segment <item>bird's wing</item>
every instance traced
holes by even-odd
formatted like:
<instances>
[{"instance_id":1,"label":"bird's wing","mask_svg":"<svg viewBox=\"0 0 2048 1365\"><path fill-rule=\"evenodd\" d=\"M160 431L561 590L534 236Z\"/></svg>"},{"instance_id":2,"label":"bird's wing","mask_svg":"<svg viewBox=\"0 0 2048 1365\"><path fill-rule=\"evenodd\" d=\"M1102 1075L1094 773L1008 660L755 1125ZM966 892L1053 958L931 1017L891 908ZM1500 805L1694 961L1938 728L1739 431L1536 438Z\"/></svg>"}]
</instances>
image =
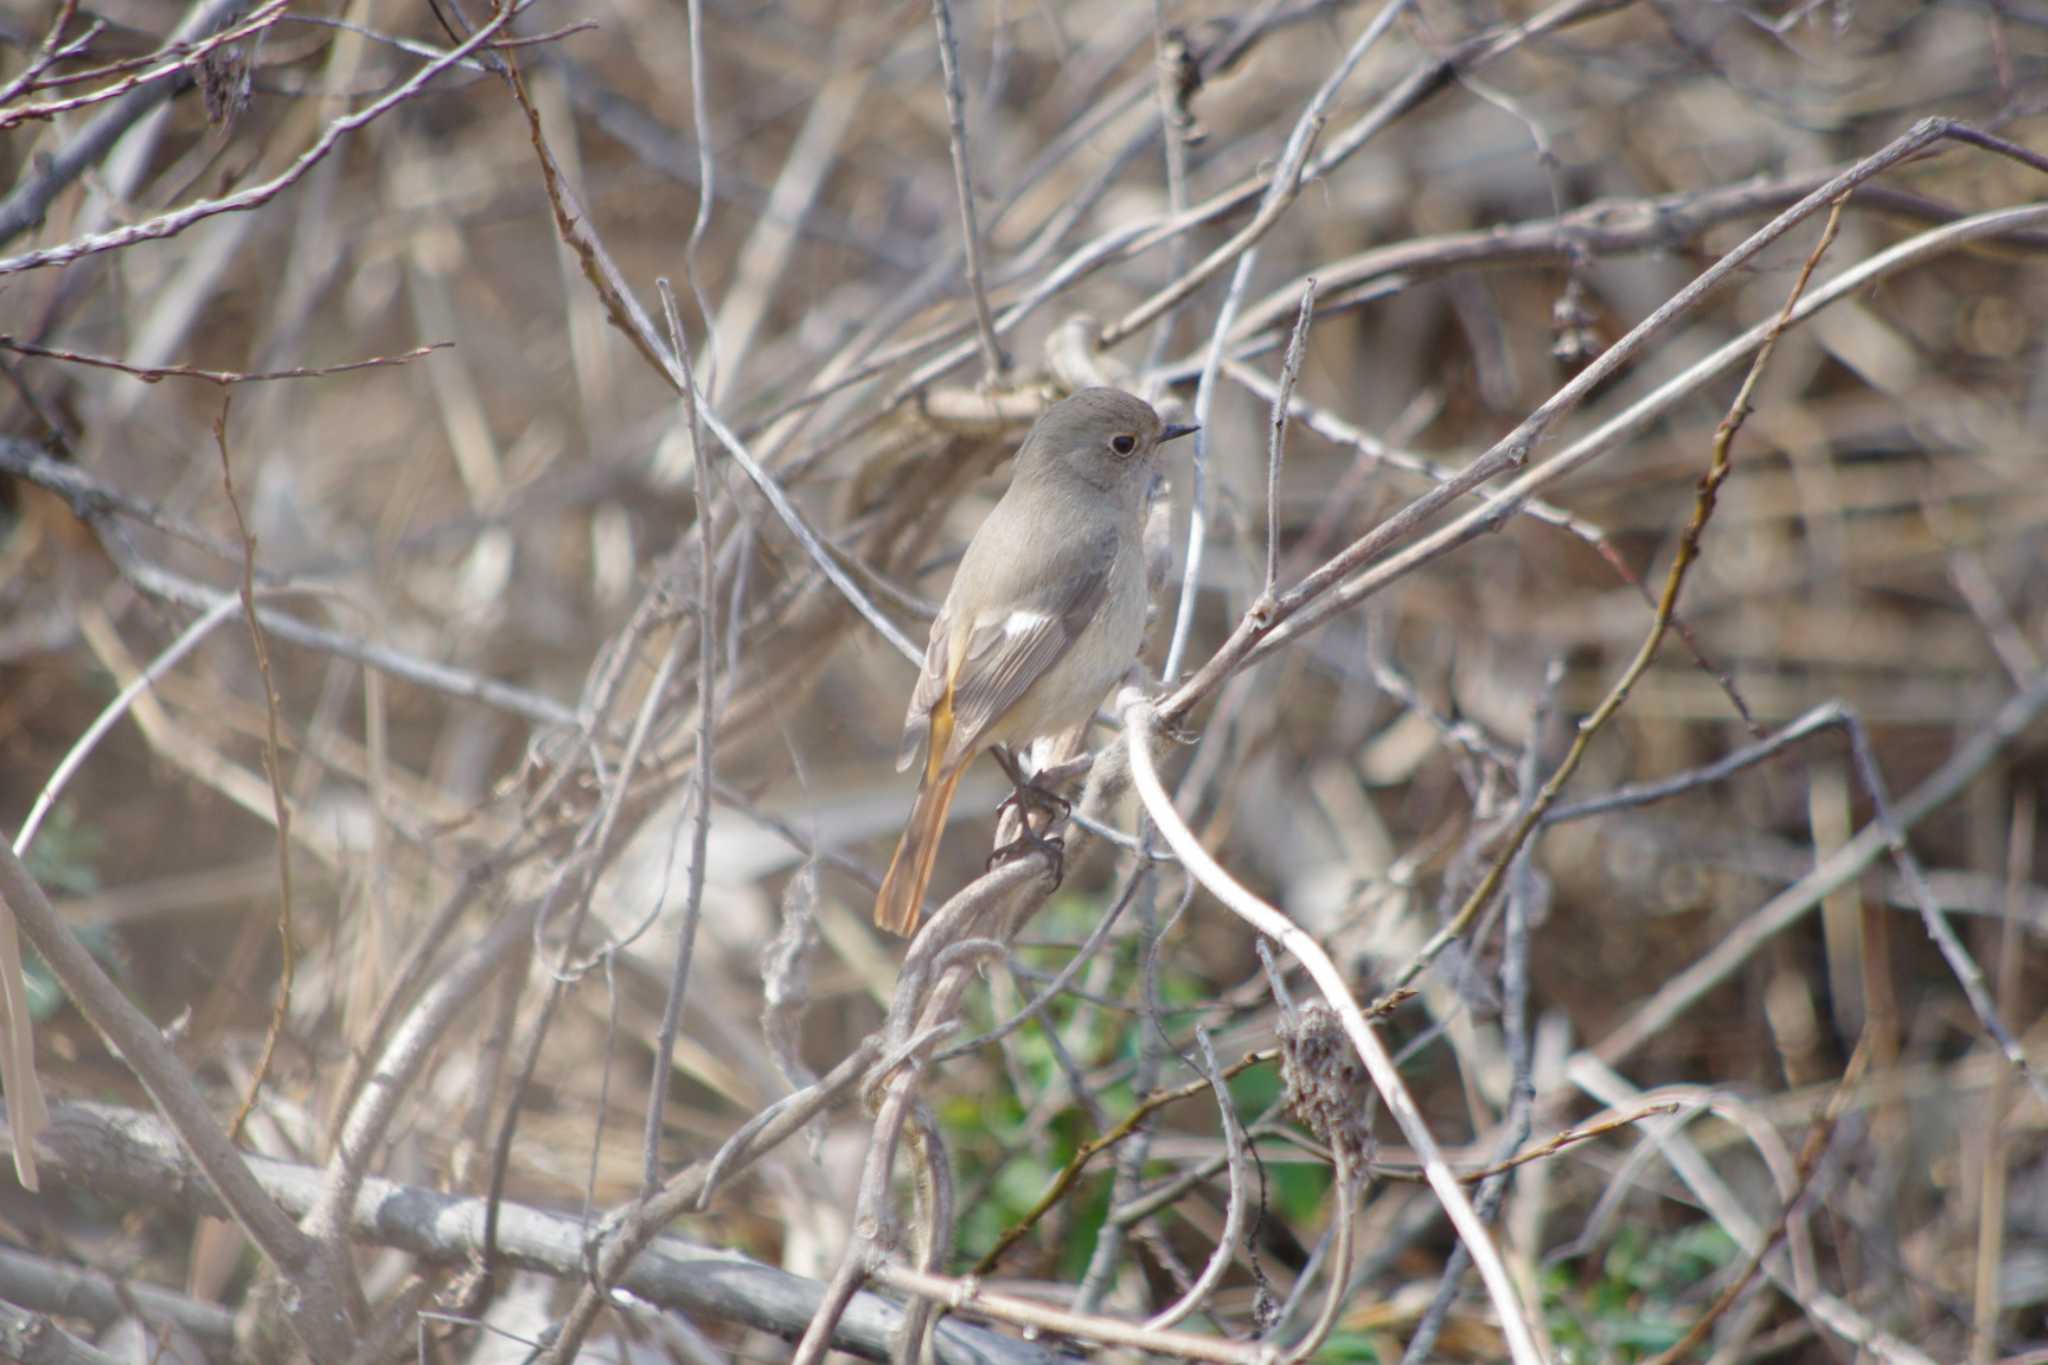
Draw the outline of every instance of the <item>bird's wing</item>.
<instances>
[{"instance_id":1,"label":"bird's wing","mask_svg":"<svg viewBox=\"0 0 2048 1365\"><path fill-rule=\"evenodd\" d=\"M956 604L950 599L933 626L925 663L911 701L897 767L907 768L925 748L928 774L978 748L980 739L1016 704L1028 689L1061 659L1097 613L1107 593L1117 540L1111 534L1066 546L1035 584L1014 584L1014 591L988 594L1004 606L981 609L970 622L955 621Z\"/></svg>"},{"instance_id":2,"label":"bird's wing","mask_svg":"<svg viewBox=\"0 0 2048 1365\"><path fill-rule=\"evenodd\" d=\"M918 757L931 734L934 712L944 698L949 674L948 659L951 624L948 611L943 608L932 623L926 656L909 704L896 766L899 771L907 770ZM946 743L943 738L938 747L942 752ZM950 727L950 713L946 720Z\"/></svg>"}]
</instances>

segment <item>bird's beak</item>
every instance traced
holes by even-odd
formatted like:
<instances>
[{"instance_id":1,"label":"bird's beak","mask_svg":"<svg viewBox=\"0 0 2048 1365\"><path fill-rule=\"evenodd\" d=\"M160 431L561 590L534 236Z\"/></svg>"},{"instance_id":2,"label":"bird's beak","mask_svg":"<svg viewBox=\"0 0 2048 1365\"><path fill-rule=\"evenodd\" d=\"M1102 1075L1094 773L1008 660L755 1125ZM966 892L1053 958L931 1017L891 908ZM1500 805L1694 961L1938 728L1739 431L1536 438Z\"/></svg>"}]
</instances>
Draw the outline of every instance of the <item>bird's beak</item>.
<instances>
[{"instance_id":1,"label":"bird's beak","mask_svg":"<svg viewBox=\"0 0 2048 1365\"><path fill-rule=\"evenodd\" d=\"M1158 441L1163 443L1185 437L1199 430L1199 426L1191 424L1170 424L1165 426Z\"/></svg>"}]
</instances>

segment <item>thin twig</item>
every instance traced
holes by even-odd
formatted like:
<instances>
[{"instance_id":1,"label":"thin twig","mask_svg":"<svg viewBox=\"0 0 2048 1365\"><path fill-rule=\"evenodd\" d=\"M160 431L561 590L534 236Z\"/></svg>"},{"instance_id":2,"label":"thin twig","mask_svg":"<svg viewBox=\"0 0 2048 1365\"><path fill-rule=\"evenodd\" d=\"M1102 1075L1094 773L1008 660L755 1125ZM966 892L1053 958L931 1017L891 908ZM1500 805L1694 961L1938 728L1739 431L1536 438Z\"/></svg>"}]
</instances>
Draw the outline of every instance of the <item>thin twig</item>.
<instances>
[{"instance_id":1,"label":"thin twig","mask_svg":"<svg viewBox=\"0 0 2048 1365\"><path fill-rule=\"evenodd\" d=\"M244 607L240 598L224 593L122 689L101 711L68 750L39 792L12 845L15 856L25 857L37 833L69 781L109 730L126 714L135 700L203 641L212 630Z\"/></svg>"},{"instance_id":2,"label":"thin twig","mask_svg":"<svg viewBox=\"0 0 2048 1365\"><path fill-rule=\"evenodd\" d=\"M79 0L60 0L46 28L44 36L24 68L0 88L0 104L8 103L30 88L41 88L40 77L56 62L68 59L87 49L105 26L105 20L95 18L85 32L69 42L64 42L63 33L76 15Z\"/></svg>"},{"instance_id":3,"label":"thin twig","mask_svg":"<svg viewBox=\"0 0 2048 1365\"><path fill-rule=\"evenodd\" d=\"M1359 470L1381 465L1409 472L1439 484L1462 480L1462 470L1391 445L1326 409L1292 395L1287 404L1290 414L1326 440L1351 447L1372 464L1360 463ZM1586 543L1654 612L1657 598L1602 527L1542 499L1529 498L1516 508L1517 514L1556 528ZM1684 616L1675 614L1672 623L1700 667L1718 682L1736 710L1754 730L1750 707L1724 669L1712 664ZM1241 360L1225 359L1224 373L1270 404L1278 401L1278 385ZM1343 498L1327 503L1319 518L1318 529L1335 527ZM1467 498L1485 499L1483 490L1467 487ZM1320 543L1313 531L1309 542Z\"/></svg>"},{"instance_id":4,"label":"thin twig","mask_svg":"<svg viewBox=\"0 0 2048 1365\"><path fill-rule=\"evenodd\" d=\"M2011 1069L2000 1069L1986 1098L1987 1121L1983 1127L1973 1312L1972 1365L1991 1360L1997 1351L1999 1318L2004 1307L2003 1278L2009 1180L2008 1161L2013 1132L2006 1118L2011 1100ZM2012 794L2006 844L2006 887L2009 910L1999 929L1999 1003L2008 1014L2018 1007L2024 957L2017 901L2033 875L2038 799L2035 787L2019 783Z\"/></svg>"},{"instance_id":5,"label":"thin twig","mask_svg":"<svg viewBox=\"0 0 2048 1365\"><path fill-rule=\"evenodd\" d=\"M1508 893L1501 970L1501 1017L1504 1048L1511 1070L1507 1112L1500 1126L1499 1149L1510 1155L1527 1139L1532 1124L1534 1093L1529 1013L1530 902L1535 898L1529 849L1518 852ZM1428 1359L1457 1294L1470 1260L1463 1243L1454 1247L1441 1276L1436 1294L1418 1323L1403 1356L1404 1365L1423 1365ZM1518 788L1526 797L1535 787L1545 738L1552 719L1563 665L1553 660L1531 718L1516 773ZM1485 1176L1474 1199L1477 1213L1489 1222L1495 1220L1508 1183L1506 1171Z\"/></svg>"},{"instance_id":6,"label":"thin twig","mask_svg":"<svg viewBox=\"0 0 2048 1365\"><path fill-rule=\"evenodd\" d=\"M262 1047L241 1104L227 1126L228 1139L235 1142L259 1095L286 1024L296 971L297 953L293 923L294 896L291 863L291 811L284 792L278 698L267 641L256 606L255 577L256 546L236 494L226 432L232 393L224 390L212 431L221 463L223 496L230 510L243 551L240 599L264 700L265 727L262 760L271 795L279 889L278 928L280 963L278 984Z\"/></svg>"},{"instance_id":7,"label":"thin twig","mask_svg":"<svg viewBox=\"0 0 2048 1365\"><path fill-rule=\"evenodd\" d=\"M447 341L422 345L402 353L319 367L295 367L273 371L247 372L203 369L189 366L138 367L118 360L38 345L0 333L0 347L25 355L117 371L148 383L170 378L195 379L224 387L244 383L319 378L361 370L401 365L455 344Z\"/></svg>"},{"instance_id":8,"label":"thin twig","mask_svg":"<svg viewBox=\"0 0 2048 1365\"><path fill-rule=\"evenodd\" d=\"M949 0L932 0L947 111L952 165L961 218L967 280L974 307L978 338L983 352L985 384L992 388L999 384L1009 363L998 341L988 301L981 259L981 249L957 47Z\"/></svg>"},{"instance_id":9,"label":"thin twig","mask_svg":"<svg viewBox=\"0 0 2048 1365\"><path fill-rule=\"evenodd\" d=\"M1169 215L1179 215L1187 209L1187 143L1193 117L1188 105L1201 79L1201 67L1184 32L1168 29L1166 0L1153 0L1154 90L1160 113ZM1157 370L1170 348L1180 309L1175 305L1159 317L1144 369L1148 372ZM1167 278L1177 278L1186 270L1189 239L1184 233L1173 237L1168 245Z\"/></svg>"},{"instance_id":10,"label":"thin twig","mask_svg":"<svg viewBox=\"0 0 2048 1365\"><path fill-rule=\"evenodd\" d=\"M1278 575L1279 517L1279 485L1291 409L1291 400L1304 357L1305 342L1314 307L1317 283L1311 276L1303 289L1299 311L1287 348L1272 403L1269 440L1267 493L1267 548L1264 595L1270 597L1276 589Z\"/></svg>"},{"instance_id":11,"label":"thin twig","mask_svg":"<svg viewBox=\"0 0 2048 1365\"><path fill-rule=\"evenodd\" d=\"M1978 1020L2019 1075L2027 1082L2041 1102L2048 1103L2048 1077L2031 1065L2017 1038L2002 1020L1982 972L1954 932L1927 882L1918 858L1914 856L1894 812L1865 729L1852 715L1846 727L1852 760L1861 786L1874 805L1873 826L1880 832L1916 906L1923 925L1955 977Z\"/></svg>"},{"instance_id":12,"label":"thin twig","mask_svg":"<svg viewBox=\"0 0 2048 1365\"><path fill-rule=\"evenodd\" d=\"M958 1213L951 1168L940 1129L928 1103L921 1100L911 1105L907 1135L919 1218L916 1233L920 1268L928 1273L941 1274L951 1259ZM925 1359L935 1318L933 1301L919 1296L908 1305L892 1344L891 1359L894 1365L915 1365Z\"/></svg>"},{"instance_id":13,"label":"thin twig","mask_svg":"<svg viewBox=\"0 0 2048 1365\"><path fill-rule=\"evenodd\" d=\"M1764 1246L1764 1232L1682 1129L1682 1118L1645 1125L1644 1154L1661 1157L1730 1237L1746 1251L1753 1252ZM1816 1286L1802 1285L1796 1275L1787 1271L1781 1256L1765 1255L1762 1269L1818 1324L1891 1365L1933 1365L1932 1357L1874 1323L1848 1301ZM1610 1105L1640 1102L1643 1094L1596 1058L1581 1053L1566 1066L1574 1083ZM1789 1153L1772 1154L1760 1144L1759 1153L1767 1156L1780 1183L1781 1207L1794 1208L1799 1179ZM1707 1104L1691 1106L1694 1113L1710 1108L1724 1117L1739 1117L1742 1106L1730 1094L1706 1092ZM1751 1133L1752 1141L1765 1140L1780 1147L1775 1129L1758 1118Z\"/></svg>"},{"instance_id":14,"label":"thin twig","mask_svg":"<svg viewBox=\"0 0 2048 1365\"><path fill-rule=\"evenodd\" d=\"M853 1232L791 1358L791 1365L820 1365L836 1334L844 1314L862 1280L868 1276L884 1231L881 1219L898 1142L915 1100L916 1079L911 1066L905 1065L891 1072L877 1113L864 1162L854 1214Z\"/></svg>"},{"instance_id":15,"label":"thin twig","mask_svg":"<svg viewBox=\"0 0 2048 1365\"><path fill-rule=\"evenodd\" d=\"M933 1060L938 1065L1002 1041L1025 1024L1041 1017L1053 1001L1065 994L1084 966L1093 961L1139 890L1144 876L1142 872L1129 879L1124 890L1098 920L1089 936L1040 992L996 1027L936 1054Z\"/></svg>"},{"instance_id":16,"label":"thin twig","mask_svg":"<svg viewBox=\"0 0 2048 1365\"><path fill-rule=\"evenodd\" d=\"M949 1279L885 1261L872 1272L874 1282L886 1288L935 1299L956 1312L969 1312L1033 1329L1100 1342L1110 1346L1126 1346L1171 1357L1233 1365L1274 1365L1279 1355L1272 1347L1244 1345L1210 1336L1160 1330L1097 1315L1077 1314L1013 1295L990 1293L974 1279Z\"/></svg>"},{"instance_id":17,"label":"thin twig","mask_svg":"<svg viewBox=\"0 0 2048 1365\"><path fill-rule=\"evenodd\" d=\"M1224 1133L1228 1192L1224 1227L1201 1273L1177 1301L1145 1320L1148 1330L1168 1329L1202 1307L1239 1252L1248 1203L1246 1172L1247 1143L1230 1094L1221 1080L1212 1042L1206 1030L1197 1025L1195 1034L1200 1062L1198 1067L1217 1101L1217 1115Z\"/></svg>"},{"instance_id":18,"label":"thin twig","mask_svg":"<svg viewBox=\"0 0 2048 1365\"><path fill-rule=\"evenodd\" d=\"M659 288L671 332L671 349L686 379L682 399L691 437L696 475L697 513L696 538L699 550L696 619L699 669L696 703L698 725L691 793L693 820L685 905L677 927L675 957L654 1049L654 1063L643 1142L643 1197L650 1196L659 1185L659 1135L665 1117L669 1078L699 926L706 874L711 799L716 639L715 567L713 559L709 461L691 357L672 294L664 279Z\"/></svg>"},{"instance_id":19,"label":"thin twig","mask_svg":"<svg viewBox=\"0 0 2048 1365\"><path fill-rule=\"evenodd\" d=\"M1308 166L1303 181L1329 174L1380 129L1450 84L1451 73L1503 57L1525 43L1629 4L1634 0L1563 0L1525 23L1498 25L1475 36L1449 55L1424 61L1370 113ZM1183 212L1149 222L1117 225L1071 251L1029 294L1001 312L994 322L998 335L1009 332L1048 300L1075 282L1112 263L1132 258L1260 200L1272 188L1275 171L1261 171ZM912 356L930 356L891 390L884 403L890 409L910 399L932 381L972 359L979 344L961 324L914 336L882 351L851 371L834 370L776 412L777 417L817 404L846 387L867 380ZM1144 306L1146 321L1179 305L1181 294ZM1122 340L1128 317L1104 333L1103 346ZM1293 11L1297 20L1315 17L1322 7L1311 4ZM1246 25L1248 35L1257 36L1266 27L1262 23Z\"/></svg>"},{"instance_id":20,"label":"thin twig","mask_svg":"<svg viewBox=\"0 0 2048 1365\"><path fill-rule=\"evenodd\" d=\"M510 909L445 972L390 1033L375 1066L336 1134L334 1149L304 1223L313 1234L337 1243L348 1235L357 1197L402 1101L462 1013L482 1004L485 986L513 959L529 935L536 904Z\"/></svg>"},{"instance_id":21,"label":"thin twig","mask_svg":"<svg viewBox=\"0 0 2048 1365\"><path fill-rule=\"evenodd\" d=\"M1282 1365L1293 1365L1314 1355L1333 1332L1349 1295L1361 1173L1356 1168L1348 1143L1335 1143L1331 1149L1335 1205L1331 1218L1334 1248L1324 1268L1327 1285L1322 1305L1308 1332L1289 1349Z\"/></svg>"},{"instance_id":22,"label":"thin twig","mask_svg":"<svg viewBox=\"0 0 2048 1365\"><path fill-rule=\"evenodd\" d=\"M1559 481L1616 446L1720 372L1742 360L1779 327L1775 320L1759 323L1491 495L1486 505L1445 525L1398 552L1375 557L1368 546L1381 549L1393 542L1377 529L1344 553L1353 568L1370 560L1372 565L1265 636L1245 642L1244 653L1254 659L1312 630L1420 566L1494 528L1518 512L1529 495ZM2036 204L1975 215L1909 239L1848 268L1802 299L1791 320L1794 325L1883 277L1973 241L2048 222L2048 206ZM1458 479L1460 493L1506 470L1489 453ZM1425 500L1420 498L1401 513L1404 532L1415 525L1409 512ZM1200 674L1175 695L1194 693ZM1299 605L1291 593L1283 598L1283 608Z\"/></svg>"},{"instance_id":23,"label":"thin twig","mask_svg":"<svg viewBox=\"0 0 2048 1365\"><path fill-rule=\"evenodd\" d=\"M1158 1093L1160 1077L1171 1047L1162 1024L1160 946L1168 927L1178 920L1192 901L1196 883L1183 877L1180 895L1167 924L1161 925L1157 911L1159 877L1141 874L1136 881L1141 970L1139 982L1137 1056L1130 1084L1141 1109ZM1078 1312L1094 1312L1121 1277L1127 1229L1138 1226L1141 1215L1126 1222L1113 1216L1104 1220L1071 1305ZM1151 1146L1151 1126L1137 1121L1116 1157L1108 1197L1112 1210L1129 1205L1142 1188ZM1140 820L1146 845L1156 842L1149 822ZM1166 1261L1170 1275L1175 1264Z\"/></svg>"},{"instance_id":24,"label":"thin twig","mask_svg":"<svg viewBox=\"0 0 2048 1365\"><path fill-rule=\"evenodd\" d=\"M686 0L693 133L697 154L697 204L684 250L685 275L706 328L707 365L714 380L721 371L718 330L703 287L698 255L710 223L717 190L716 159L714 155L714 132L710 117L704 53L705 41L702 0Z\"/></svg>"}]
</instances>

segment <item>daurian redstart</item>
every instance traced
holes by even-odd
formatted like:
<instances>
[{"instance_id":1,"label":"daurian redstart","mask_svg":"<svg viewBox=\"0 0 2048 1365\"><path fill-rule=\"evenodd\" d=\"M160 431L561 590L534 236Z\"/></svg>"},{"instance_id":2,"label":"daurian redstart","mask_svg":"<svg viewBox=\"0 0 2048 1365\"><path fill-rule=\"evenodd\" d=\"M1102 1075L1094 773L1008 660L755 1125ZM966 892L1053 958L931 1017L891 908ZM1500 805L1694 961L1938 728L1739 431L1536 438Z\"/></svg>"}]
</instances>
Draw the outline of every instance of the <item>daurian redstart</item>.
<instances>
[{"instance_id":1,"label":"daurian redstart","mask_svg":"<svg viewBox=\"0 0 2048 1365\"><path fill-rule=\"evenodd\" d=\"M905 936L915 930L954 792L971 760L992 745L1020 746L1085 722L1137 656L1146 616L1147 586L1143 531L1145 497L1158 446L1196 430L1188 425L1164 425L1150 404L1117 389L1089 387L1055 404L1038 420L1019 449L1011 485L974 535L930 633L927 655L908 709L898 768L923 760L916 800L875 904L875 923Z\"/></svg>"}]
</instances>

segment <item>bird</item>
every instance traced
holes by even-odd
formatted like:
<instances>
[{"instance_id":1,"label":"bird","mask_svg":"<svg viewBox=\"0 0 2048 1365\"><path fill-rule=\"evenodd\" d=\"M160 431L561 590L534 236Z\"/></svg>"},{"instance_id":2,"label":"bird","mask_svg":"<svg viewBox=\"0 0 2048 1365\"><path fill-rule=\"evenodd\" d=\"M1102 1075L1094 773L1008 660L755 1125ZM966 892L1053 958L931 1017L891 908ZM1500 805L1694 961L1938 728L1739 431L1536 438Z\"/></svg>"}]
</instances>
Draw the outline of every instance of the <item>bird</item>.
<instances>
[{"instance_id":1,"label":"bird","mask_svg":"<svg viewBox=\"0 0 2048 1365\"><path fill-rule=\"evenodd\" d=\"M874 922L905 937L916 930L949 809L963 774L980 752L992 749L1018 788L1018 797L1045 803L1049 796L1025 782L1006 751L1084 723L1136 658L1145 623L1148 591L1144 530L1146 498L1160 446L1196 431L1193 425L1165 423L1149 402L1117 389L1091 386L1054 403L1040 416L1018 450L1011 484L971 539L930 635L922 668L909 703L897 765L899 772L922 760L916 798L874 904Z\"/></svg>"}]
</instances>

